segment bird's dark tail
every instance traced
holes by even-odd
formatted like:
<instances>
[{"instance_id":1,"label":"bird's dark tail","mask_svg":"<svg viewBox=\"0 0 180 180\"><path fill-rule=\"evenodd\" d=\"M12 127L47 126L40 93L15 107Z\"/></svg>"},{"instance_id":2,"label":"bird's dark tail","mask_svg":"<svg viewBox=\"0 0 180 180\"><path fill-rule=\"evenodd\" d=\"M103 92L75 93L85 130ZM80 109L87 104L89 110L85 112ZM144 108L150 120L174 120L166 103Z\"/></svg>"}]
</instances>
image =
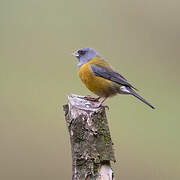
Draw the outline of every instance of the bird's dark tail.
<instances>
[{"instance_id":1,"label":"bird's dark tail","mask_svg":"<svg viewBox=\"0 0 180 180\"><path fill-rule=\"evenodd\" d=\"M133 90L131 88L127 87L127 88L130 92L131 95L132 93L132 95L140 100L149 106L153 109L155 109L155 107L153 106L143 98L139 95Z\"/></svg>"}]
</instances>

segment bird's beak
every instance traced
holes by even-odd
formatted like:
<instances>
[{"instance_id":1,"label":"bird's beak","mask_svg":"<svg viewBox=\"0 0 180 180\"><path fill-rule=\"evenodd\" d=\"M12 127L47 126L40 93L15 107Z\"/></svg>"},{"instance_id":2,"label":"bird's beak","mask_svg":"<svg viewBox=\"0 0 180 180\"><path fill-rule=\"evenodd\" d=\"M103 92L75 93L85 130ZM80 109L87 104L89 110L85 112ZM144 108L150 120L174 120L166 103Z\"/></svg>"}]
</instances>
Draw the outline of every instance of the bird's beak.
<instances>
[{"instance_id":1,"label":"bird's beak","mask_svg":"<svg viewBox=\"0 0 180 180\"><path fill-rule=\"evenodd\" d=\"M79 57L79 53L76 51L72 53L73 56L78 57Z\"/></svg>"}]
</instances>

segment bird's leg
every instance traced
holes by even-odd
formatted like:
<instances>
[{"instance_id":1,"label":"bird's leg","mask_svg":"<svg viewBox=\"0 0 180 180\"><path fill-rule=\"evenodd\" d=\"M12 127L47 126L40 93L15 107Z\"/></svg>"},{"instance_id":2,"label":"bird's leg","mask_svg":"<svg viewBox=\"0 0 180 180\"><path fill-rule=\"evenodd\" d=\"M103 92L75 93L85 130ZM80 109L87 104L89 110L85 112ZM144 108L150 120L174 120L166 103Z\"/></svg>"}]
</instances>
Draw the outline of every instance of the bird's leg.
<instances>
[{"instance_id":1,"label":"bird's leg","mask_svg":"<svg viewBox=\"0 0 180 180\"><path fill-rule=\"evenodd\" d=\"M103 102L108 98L106 97L98 104L94 106L98 108L100 107L104 107L109 109L109 107L108 106L103 104Z\"/></svg>"},{"instance_id":2,"label":"bird's leg","mask_svg":"<svg viewBox=\"0 0 180 180\"><path fill-rule=\"evenodd\" d=\"M104 107L109 109L110 108L106 105L103 105L103 102L108 98L106 97L100 102L99 107Z\"/></svg>"},{"instance_id":3,"label":"bird's leg","mask_svg":"<svg viewBox=\"0 0 180 180\"><path fill-rule=\"evenodd\" d=\"M85 96L84 99L96 102L98 102L101 97L100 96L96 98L89 95L87 96Z\"/></svg>"}]
</instances>

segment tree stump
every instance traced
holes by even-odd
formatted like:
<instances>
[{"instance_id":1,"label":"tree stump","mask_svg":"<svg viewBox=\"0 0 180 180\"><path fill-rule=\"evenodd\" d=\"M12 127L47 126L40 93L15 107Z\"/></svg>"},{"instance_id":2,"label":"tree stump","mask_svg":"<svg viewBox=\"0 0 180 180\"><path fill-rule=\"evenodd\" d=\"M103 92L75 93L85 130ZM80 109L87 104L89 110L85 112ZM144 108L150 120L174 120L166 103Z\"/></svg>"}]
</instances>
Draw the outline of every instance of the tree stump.
<instances>
[{"instance_id":1,"label":"tree stump","mask_svg":"<svg viewBox=\"0 0 180 180\"><path fill-rule=\"evenodd\" d=\"M113 144L111 138L107 120L105 110L102 106L101 108L96 108L92 106L99 102L88 101L84 96L82 96L71 94L68 97L68 104L63 106L65 113L65 117L67 126L69 131L70 137L72 156L72 180L114 180L114 177L110 161L115 162L115 158L113 148Z\"/></svg>"}]
</instances>

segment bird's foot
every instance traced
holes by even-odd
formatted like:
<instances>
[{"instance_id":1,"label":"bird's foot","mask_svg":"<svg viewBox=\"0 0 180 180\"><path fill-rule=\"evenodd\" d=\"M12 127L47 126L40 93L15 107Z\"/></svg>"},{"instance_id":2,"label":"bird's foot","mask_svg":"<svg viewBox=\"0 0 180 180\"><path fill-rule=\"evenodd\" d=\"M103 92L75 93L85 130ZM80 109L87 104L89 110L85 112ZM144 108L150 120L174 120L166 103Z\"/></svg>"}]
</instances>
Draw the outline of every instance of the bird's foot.
<instances>
[{"instance_id":1,"label":"bird's foot","mask_svg":"<svg viewBox=\"0 0 180 180\"><path fill-rule=\"evenodd\" d=\"M103 107L108 109L109 111L109 106L106 105L101 103L101 102L98 104L96 104L92 107L98 108Z\"/></svg>"},{"instance_id":2,"label":"bird's foot","mask_svg":"<svg viewBox=\"0 0 180 180\"><path fill-rule=\"evenodd\" d=\"M88 95L84 97L84 99L95 102L98 102L101 97L98 97L96 98L89 95Z\"/></svg>"}]
</instances>

